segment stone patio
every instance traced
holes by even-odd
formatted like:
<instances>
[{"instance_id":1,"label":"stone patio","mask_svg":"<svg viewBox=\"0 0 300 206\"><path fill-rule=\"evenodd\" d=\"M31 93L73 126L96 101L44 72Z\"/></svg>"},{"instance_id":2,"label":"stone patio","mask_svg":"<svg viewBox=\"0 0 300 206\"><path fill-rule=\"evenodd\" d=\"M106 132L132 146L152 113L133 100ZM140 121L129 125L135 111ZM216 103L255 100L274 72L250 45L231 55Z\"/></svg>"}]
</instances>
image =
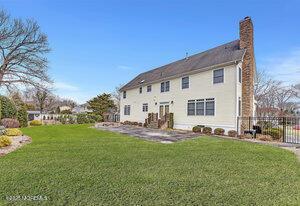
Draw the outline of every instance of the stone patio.
<instances>
[{"instance_id":1,"label":"stone patio","mask_svg":"<svg viewBox=\"0 0 300 206\"><path fill-rule=\"evenodd\" d=\"M187 139L189 139L201 136L200 134L197 134L190 131L178 130L168 130L154 129L136 126L128 125L124 125L117 123L96 123L95 128L100 130L104 130L121 133L121 134L125 134L143 139L149 140L152 141L158 141L162 143L170 143Z\"/></svg>"}]
</instances>

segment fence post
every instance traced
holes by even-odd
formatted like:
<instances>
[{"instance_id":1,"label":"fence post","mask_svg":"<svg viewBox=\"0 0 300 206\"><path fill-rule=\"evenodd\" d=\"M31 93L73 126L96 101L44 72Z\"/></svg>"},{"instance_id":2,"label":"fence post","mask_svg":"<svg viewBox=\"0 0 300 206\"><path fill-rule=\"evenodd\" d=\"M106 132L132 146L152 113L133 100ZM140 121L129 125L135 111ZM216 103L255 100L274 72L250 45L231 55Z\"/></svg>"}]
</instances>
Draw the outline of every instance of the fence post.
<instances>
[{"instance_id":1,"label":"fence post","mask_svg":"<svg viewBox=\"0 0 300 206\"><path fill-rule=\"evenodd\" d=\"M283 117L283 142L286 142L286 117Z\"/></svg>"}]
</instances>

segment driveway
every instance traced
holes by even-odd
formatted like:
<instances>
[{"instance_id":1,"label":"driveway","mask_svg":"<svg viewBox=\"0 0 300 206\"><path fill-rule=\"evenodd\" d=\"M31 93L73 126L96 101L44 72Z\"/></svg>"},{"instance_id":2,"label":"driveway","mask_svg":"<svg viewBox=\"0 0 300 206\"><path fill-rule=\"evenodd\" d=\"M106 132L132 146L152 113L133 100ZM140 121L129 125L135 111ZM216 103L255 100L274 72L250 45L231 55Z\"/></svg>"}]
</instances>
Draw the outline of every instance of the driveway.
<instances>
[{"instance_id":1,"label":"driveway","mask_svg":"<svg viewBox=\"0 0 300 206\"><path fill-rule=\"evenodd\" d=\"M170 143L183 140L188 139L194 138L200 136L200 134L197 134L190 131L178 130L166 130L154 129L136 126L127 125L123 125L116 123L99 123L95 125L95 128L101 130L105 130L125 134L143 139L149 140L152 141L158 141L164 143Z\"/></svg>"}]
</instances>

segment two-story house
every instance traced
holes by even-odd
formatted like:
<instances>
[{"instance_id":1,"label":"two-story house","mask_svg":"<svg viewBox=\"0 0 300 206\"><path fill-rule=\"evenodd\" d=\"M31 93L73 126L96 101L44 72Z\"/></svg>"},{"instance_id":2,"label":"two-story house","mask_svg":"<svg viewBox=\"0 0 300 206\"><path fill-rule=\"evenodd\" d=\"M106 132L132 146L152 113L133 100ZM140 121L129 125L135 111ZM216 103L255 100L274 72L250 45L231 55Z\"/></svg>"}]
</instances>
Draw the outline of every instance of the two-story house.
<instances>
[{"instance_id":1,"label":"two-story house","mask_svg":"<svg viewBox=\"0 0 300 206\"><path fill-rule=\"evenodd\" d=\"M160 118L165 114L171 112L174 114L174 128L181 129L191 129L196 125L203 125L215 128L220 127L226 130L237 129L237 116L253 116L254 110L254 90L255 64L253 38L253 26L252 21L248 16L240 22L239 39L194 55L185 58L155 69L140 74L120 89L122 93L120 105L120 122L127 121L144 122L147 117L148 113L158 113Z\"/></svg>"}]
</instances>

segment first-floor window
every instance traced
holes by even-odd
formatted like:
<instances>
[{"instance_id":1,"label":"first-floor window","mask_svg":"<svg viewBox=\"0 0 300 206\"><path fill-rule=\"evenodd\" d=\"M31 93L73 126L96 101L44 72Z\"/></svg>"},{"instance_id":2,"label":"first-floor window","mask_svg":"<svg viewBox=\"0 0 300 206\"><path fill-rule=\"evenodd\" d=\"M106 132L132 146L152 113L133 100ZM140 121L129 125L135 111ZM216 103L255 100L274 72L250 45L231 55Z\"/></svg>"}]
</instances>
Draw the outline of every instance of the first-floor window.
<instances>
[{"instance_id":1,"label":"first-floor window","mask_svg":"<svg viewBox=\"0 0 300 206\"><path fill-rule=\"evenodd\" d=\"M201 99L193 100L189 100L187 106L187 114L190 116L194 115L203 116L203 115L212 116L215 114L215 102L214 98L210 98L206 99Z\"/></svg>"},{"instance_id":2,"label":"first-floor window","mask_svg":"<svg viewBox=\"0 0 300 206\"><path fill-rule=\"evenodd\" d=\"M148 103L144 103L142 107L142 111L144 112L148 112Z\"/></svg>"},{"instance_id":3,"label":"first-floor window","mask_svg":"<svg viewBox=\"0 0 300 206\"><path fill-rule=\"evenodd\" d=\"M197 100L196 103L196 115L204 115L204 99L199 99L201 100Z\"/></svg>"},{"instance_id":4,"label":"first-floor window","mask_svg":"<svg viewBox=\"0 0 300 206\"><path fill-rule=\"evenodd\" d=\"M215 112L215 102L213 98L209 99L206 99L206 103L205 110L206 108L205 112L205 115L213 116Z\"/></svg>"},{"instance_id":5,"label":"first-floor window","mask_svg":"<svg viewBox=\"0 0 300 206\"><path fill-rule=\"evenodd\" d=\"M241 116L241 98L239 98L238 103L238 116Z\"/></svg>"},{"instance_id":6,"label":"first-floor window","mask_svg":"<svg viewBox=\"0 0 300 206\"><path fill-rule=\"evenodd\" d=\"M130 115L130 105L125 105L124 108L124 115Z\"/></svg>"},{"instance_id":7,"label":"first-floor window","mask_svg":"<svg viewBox=\"0 0 300 206\"><path fill-rule=\"evenodd\" d=\"M188 115L195 115L195 100L189 100L188 103L187 108L188 106L187 111Z\"/></svg>"}]
</instances>

